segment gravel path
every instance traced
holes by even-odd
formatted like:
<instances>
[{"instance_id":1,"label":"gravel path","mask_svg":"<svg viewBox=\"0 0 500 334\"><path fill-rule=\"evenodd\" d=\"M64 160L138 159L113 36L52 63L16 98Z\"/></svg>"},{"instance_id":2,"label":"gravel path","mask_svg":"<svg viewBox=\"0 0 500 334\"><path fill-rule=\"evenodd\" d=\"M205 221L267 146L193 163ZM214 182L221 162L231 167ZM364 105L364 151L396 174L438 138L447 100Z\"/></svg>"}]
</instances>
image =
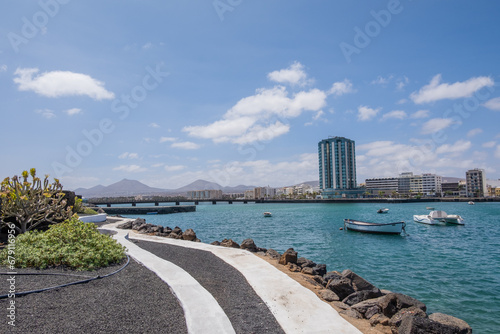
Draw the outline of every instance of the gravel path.
<instances>
[{"instance_id":1,"label":"gravel path","mask_svg":"<svg viewBox=\"0 0 500 334\"><path fill-rule=\"evenodd\" d=\"M16 314L15 328L8 324L7 311L10 299L0 299L0 333L157 333L187 333L183 311L177 300L171 293L167 284L146 268L131 259L129 265L122 271L112 276L85 283L15 298ZM16 291L31 290L70 282L82 279L82 277L48 276L33 275L16 275ZM63 272L91 277L110 273L120 268L120 264L91 272L79 272L56 269L43 270L43 272L61 273ZM7 275L0 275L0 295L6 294L8 289ZM31 269L17 269L17 273L38 271ZM0 267L0 272L8 272L7 267Z\"/></svg>"},{"instance_id":2,"label":"gravel path","mask_svg":"<svg viewBox=\"0 0 500 334\"><path fill-rule=\"evenodd\" d=\"M265 304L250 286L243 275L237 270L210 252L159 243L130 239L140 247L152 253L181 267L197 280L201 285L211 293L223 309L230 320L236 333L284 333L280 326Z\"/></svg>"}]
</instances>

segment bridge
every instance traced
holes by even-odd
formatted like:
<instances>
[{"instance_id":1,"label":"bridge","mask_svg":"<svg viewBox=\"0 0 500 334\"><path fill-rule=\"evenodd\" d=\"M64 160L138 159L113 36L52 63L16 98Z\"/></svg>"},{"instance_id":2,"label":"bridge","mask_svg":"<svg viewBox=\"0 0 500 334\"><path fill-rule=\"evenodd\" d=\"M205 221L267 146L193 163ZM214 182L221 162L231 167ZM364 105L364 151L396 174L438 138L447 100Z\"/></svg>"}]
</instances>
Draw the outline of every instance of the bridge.
<instances>
[{"instance_id":1,"label":"bridge","mask_svg":"<svg viewBox=\"0 0 500 334\"><path fill-rule=\"evenodd\" d=\"M264 201L262 200L236 199L198 199L194 200L190 199L168 199L156 200L146 199L140 200L120 199L116 199L110 198L102 199L96 198L98 199L89 199L88 202L89 204L98 205L106 205L106 207L110 207L113 205L130 205L134 208L137 204L144 203L154 203L154 206L160 206L160 203L175 203L178 207L182 203L194 203L194 205L199 205L200 202L210 202L214 205L220 202L224 202L229 204L238 203L248 204L249 202L254 203L261 203Z\"/></svg>"}]
</instances>

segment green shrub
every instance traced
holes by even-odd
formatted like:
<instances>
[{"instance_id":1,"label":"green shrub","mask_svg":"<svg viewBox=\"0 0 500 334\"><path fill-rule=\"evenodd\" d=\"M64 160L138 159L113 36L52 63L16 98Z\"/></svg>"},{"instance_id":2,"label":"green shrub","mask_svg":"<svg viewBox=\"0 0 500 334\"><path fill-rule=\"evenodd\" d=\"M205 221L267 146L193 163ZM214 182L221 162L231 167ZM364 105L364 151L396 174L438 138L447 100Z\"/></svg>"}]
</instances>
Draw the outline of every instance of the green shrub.
<instances>
[{"instance_id":1,"label":"green shrub","mask_svg":"<svg viewBox=\"0 0 500 334\"><path fill-rule=\"evenodd\" d=\"M59 224L53 225L46 231L30 231L16 237L15 246L15 266L23 268L28 267L42 268L62 266L70 267L77 270L91 270L118 262L125 257L125 247L121 246L118 242L109 236L100 233L95 224L81 222L75 217L74 217ZM4 265L8 265L8 249L6 248L0 252L0 263Z\"/></svg>"},{"instance_id":2,"label":"green shrub","mask_svg":"<svg viewBox=\"0 0 500 334\"><path fill-rule=\"evenodd\" d=\"M92 215L97 214L97 211L94 210L90 208L84 208L83 213L85 214Z\"/></svg>"},{"instance_id":3,"label":"green shrub","mask_svg":"<svg viewBox=\"0 0 500 334\"><path fill-rule=\"evenodd\" d=\"M81 198L76 197L75 199L75 203L73 207L73 213L82 213L83 211L83 202Z\"/></svg>"}]
</instances>

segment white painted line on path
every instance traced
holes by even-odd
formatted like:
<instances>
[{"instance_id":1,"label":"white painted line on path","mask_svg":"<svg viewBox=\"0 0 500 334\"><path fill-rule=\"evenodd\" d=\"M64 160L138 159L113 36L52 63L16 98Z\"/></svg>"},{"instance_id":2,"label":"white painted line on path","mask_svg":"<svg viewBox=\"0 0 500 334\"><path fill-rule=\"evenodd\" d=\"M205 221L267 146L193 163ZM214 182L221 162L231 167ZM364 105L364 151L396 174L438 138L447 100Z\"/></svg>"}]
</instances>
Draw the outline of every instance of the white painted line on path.
<instances>
[{"instance_id":1,"label":"white painted line on path","mask_svg":"<svg viewBox=\"0 0 500 334\"><path fill-rule=\"evenodd\" d=\"M266 304L284 331L289 334L300 333L325 333L362 334L359 330L339 315L339 313L328 304L320 299L316 294L299 283L264 260L245 250L215 246L207 244L132 233L130 239L159 242L172 245L207 251L211 252L242 273L257 294Z\"/></svg>"},{"instance_id":2,"label":"white painted line on path","mask_svg":"<svg viewBox=\"0 0 500 334\"><path fill-rule=\"evenodd\" d=\"M211 294L203 287L187 272L174 264L146 251L128 240L128 231L114 228L108 225L102 228L115 231L118 233L112 236L121 244L127 248L127 253L150 270L157 274L161 279L167 283L172 291L179 301L184 311L187 326L189 334L218 334L222 333L226 334L234 334L235 332L229 319L221 307Z\"/></svg>"}]
</instances>

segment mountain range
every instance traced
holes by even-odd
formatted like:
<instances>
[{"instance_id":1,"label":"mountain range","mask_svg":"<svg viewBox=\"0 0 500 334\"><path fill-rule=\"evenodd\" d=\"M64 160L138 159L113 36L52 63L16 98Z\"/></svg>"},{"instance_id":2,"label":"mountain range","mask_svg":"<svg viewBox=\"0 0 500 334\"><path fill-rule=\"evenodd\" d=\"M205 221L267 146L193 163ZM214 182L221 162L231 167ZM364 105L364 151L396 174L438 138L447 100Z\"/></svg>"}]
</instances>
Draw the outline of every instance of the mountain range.
<instances>
[{"instance_id":1,"label":"mountain range","mask_svg":"<svg viewBox=\"0 0 500 334\"><path fill-rule=\"evenodd\" d=\"M164 189L151 187L135 180L124 179L108 186L98 185L91 188L80 188L73 190L76 194L87 198L98 197L115 197L124 196L147 195L165 195L169 196L180 195L185 196L188 191L203 190L222 190L223 193L244 193L244 191L253 189L255 186L240 185L232 187L224 187L216 183L203 180L197 180L183 187L175 189ZM318 181L310 181L303 183L307 184L318 185Z\"/></svg>"}]
</instances>

